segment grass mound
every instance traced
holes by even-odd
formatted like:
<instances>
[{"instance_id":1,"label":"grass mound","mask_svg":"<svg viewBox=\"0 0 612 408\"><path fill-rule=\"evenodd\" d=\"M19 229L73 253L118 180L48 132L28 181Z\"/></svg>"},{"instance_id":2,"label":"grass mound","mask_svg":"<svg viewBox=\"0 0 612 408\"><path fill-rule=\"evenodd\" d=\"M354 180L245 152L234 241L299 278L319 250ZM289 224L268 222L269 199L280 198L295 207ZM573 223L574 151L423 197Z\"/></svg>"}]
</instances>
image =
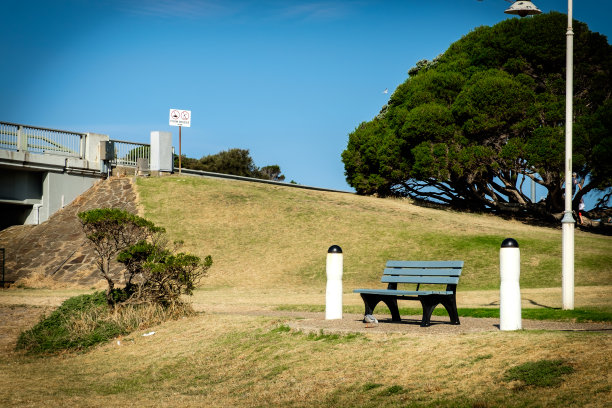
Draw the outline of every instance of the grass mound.
<instances>
[{"instance_id":1,"label":"grass mound","mask_svg":"<svg viewBox=\"0 0 612 408\"><path fill-rule=\"evenodd\" d=\"M185 241L184 250L202 258L210 254L216 262L206 281L206 287L232 287L253 290L282 287L308 290L326 287L326 254L331 245L340 245L344 254L343 285L347 288L374 288L380 286L381 273L387 260L463 260L465 264L459 284L458 290L499 290L499 250L504 239L511 237L520 243L521 275L521 289L561 287L561 235L558 229L530 225L489 215L463 213L417 206L409 200L366 197L357 195L304 190L272 185L182 176L158 178L138 178L136 185L145 217L167 230L170 239ZM598 286L609 284L612 271L612 237L595 235L576 230L575 243L575 286Z\"/></svg>"},{"instance_id":2,"label":"grass mound","mask_svg":"<svg viewBox=\"0 0 612 408\"><path fill-rule=\"evenodd\" d=\"M25 351L32 354L46 354L55 353L66 350L83 350L138 329L143 329L173 319L194 313L189 305L176 305L172 307L164 308L158 305L131 305L113 309L109 309L104 291L70 298L63 302L61 306L48 316L43 316L39 322L32 328L21 333L17 342L16 349Z\"/></svg>"}]
</instances>

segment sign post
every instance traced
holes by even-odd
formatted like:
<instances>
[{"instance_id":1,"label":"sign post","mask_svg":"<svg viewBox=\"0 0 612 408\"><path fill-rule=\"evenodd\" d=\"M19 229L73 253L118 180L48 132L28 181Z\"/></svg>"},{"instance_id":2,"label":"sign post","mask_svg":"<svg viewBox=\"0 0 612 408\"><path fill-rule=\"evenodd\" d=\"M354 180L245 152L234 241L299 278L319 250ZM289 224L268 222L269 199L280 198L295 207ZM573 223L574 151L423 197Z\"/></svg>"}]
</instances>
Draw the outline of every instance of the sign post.
<instances>
[{"instance_id":1,"label":"sign post","mask_svg":"<svg viewBox=\"0 0 612 408\"><path fill-rule=\"evenodd\" d=\"M181 161L182 155L181 146L182 142L181 140L182 136L181 134L182 126L190 127L191 121L191 111L187 110L175 109L170 109L169 122L170 126L179 126L179 174L181 174Z\"/></svg>"}]
</instances>

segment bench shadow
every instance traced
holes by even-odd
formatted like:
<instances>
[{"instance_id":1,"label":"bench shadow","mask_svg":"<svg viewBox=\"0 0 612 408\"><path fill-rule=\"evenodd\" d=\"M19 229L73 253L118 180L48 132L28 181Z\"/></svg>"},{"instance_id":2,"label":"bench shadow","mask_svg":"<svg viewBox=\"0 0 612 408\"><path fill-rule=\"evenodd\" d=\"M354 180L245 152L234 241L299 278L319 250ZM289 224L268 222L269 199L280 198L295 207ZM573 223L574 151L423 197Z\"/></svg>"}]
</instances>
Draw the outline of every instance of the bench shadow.
<instances>
[{"instance_id":1,"label":"bench shadow","mask_svg":"<svg viewBox=\"0 0 612 408\"><path fill-rule=\"evenodd\" d=\"M421 323L421 318L416 319L408 318L402 318L401 321L394 321L390 318L383 318L378 320L379 324L407 325L416 326L420 327ZM442 325L457 326L452 324L447 320L435 320L431 319L430 322L430 326Z\"/></svg>"}]
</instances>

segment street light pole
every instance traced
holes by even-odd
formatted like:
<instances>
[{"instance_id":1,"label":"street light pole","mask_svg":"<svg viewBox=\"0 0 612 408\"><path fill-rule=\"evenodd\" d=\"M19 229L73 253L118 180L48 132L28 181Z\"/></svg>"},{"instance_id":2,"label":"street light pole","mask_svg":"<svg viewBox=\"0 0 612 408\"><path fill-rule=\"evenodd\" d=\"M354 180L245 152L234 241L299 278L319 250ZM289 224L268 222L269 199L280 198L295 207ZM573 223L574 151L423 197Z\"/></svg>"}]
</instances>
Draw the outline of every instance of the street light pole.
<instances>
[{"instance_id":1,"label":"street light pole","mask_svg":"<svg viewBox=\"0 0 612 408\"><path fill-rule=\"evenodd\" d=\"M565 132L565 198L564 215L561 222L562 226L562 306L564 310L574 310L574 233L575 221L572 215L572 194L573 190L572 175L572 143L573 121L573 38L572 19L573 0L568 0L568 19L566 57L566 109ZM524 16L538 14L542 12L530 1L515 1L504 13Z\"/></svg>"},{"instance_id":2,"label":"street light pole","mask_svg":"<svg viewBox=\"0 0 612 408\"><path fill-rule=\"evenodd\" d=\"M574 310L574 235L575 221L572 215L572 200L573 196L572 169L572 147L573 125L573 44L572 11L573 9L572 0L568 0L568 20L567 37L566 66L566 109L565 132L565 211L562 221L562 249L563 253L562 260L562 306L564 310Z\"/></svg>"}]
</instances>

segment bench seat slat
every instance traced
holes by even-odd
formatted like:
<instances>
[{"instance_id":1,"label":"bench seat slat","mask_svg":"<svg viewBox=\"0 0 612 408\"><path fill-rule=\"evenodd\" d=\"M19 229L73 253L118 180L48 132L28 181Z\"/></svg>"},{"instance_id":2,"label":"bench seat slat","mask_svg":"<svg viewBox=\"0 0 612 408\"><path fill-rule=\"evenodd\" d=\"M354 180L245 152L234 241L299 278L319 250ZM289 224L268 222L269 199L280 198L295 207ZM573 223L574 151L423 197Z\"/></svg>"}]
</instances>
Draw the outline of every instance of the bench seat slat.
<instances>
[{"instance_id":1,"label":"bench seat slat","mask_svg":"<svg viewBox=\"0 0 612 408\"><path fill-rule=\"evenodd\" d=\"M386 266L390 268L462 268L465 262L461 261L401 261L391 260L387 262Z\"/></svg>"},{"instance_id":2,"label":"bench seat slat","mask_svg":"<svg viewBox=\"0 0 612 408\"><path fill-rule=\"evenodd\" d=\"M403 283L426 284L458 284L459 277L453 277L431 276L394 276L384 275L381 280L381 282L386 283Z\"/></svg>"},{"instance_id":3,"label":"bench seat slat","mask_svg":"<svg viewBox=\"0 0 612 408\"><path fill-rule=\"evenodd\" d=\"M352 291L355 293L378 294L383 295L406 296L433 295L432 294L448 295L454 293L451 291L434 291L430 290L424 291L416 291L398 290L376 289L356 289Z\"/></svg>"},{"instance_id":4,"label":"bench seat slat","mask_svg":"<svg viewBox=\"0 0 612 408\"><path fill-rule=\"evenodd\" d=\"M412 268L384 268L384 275L402 275L417 276L421 275L430 276L461 276L461 269L434 269Z\"/></svg>"}]
</instances>

